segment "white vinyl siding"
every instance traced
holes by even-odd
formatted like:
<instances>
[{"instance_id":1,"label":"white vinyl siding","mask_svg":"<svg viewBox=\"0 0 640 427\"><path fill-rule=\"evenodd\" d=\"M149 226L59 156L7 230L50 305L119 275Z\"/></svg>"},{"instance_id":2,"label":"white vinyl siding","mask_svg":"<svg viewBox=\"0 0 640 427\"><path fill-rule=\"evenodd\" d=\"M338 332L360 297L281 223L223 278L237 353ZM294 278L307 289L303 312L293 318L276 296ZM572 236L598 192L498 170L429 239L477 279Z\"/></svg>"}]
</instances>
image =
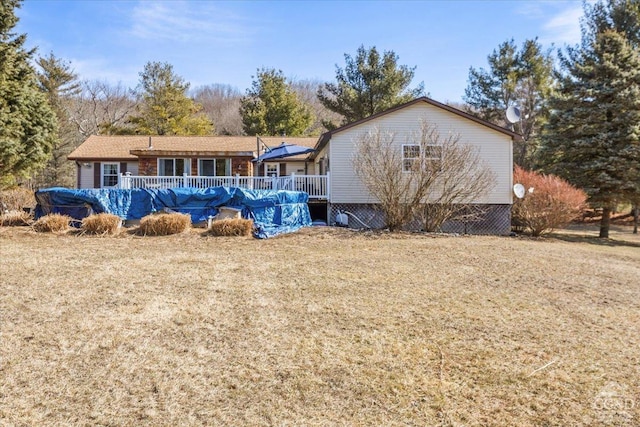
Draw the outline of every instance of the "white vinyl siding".
<instances>
[{"instance_id":1,"label":"white vinyl siding","mask_svg":"<svg viewBox=\"0 0 640 427\"><path fill-rule=\"evenodd\" d=\"M80 177L78 189L85 189L94 188L94 162L80 162L80 167L79 171Z\"/></svg>"},{"instance_id":2,"label":"white vinyl siding","mask_svg":"<svg viewBox=\"0 0 640 427\"><path fill-rule=\"evenodd\" d=\"M329 158L329 154L331 142L325 146L321 151L317 153L315 157L314 164L313 173L309 173L311 174L324 175L328 172L330 172Z\"/></svg>"},{"instance_id":3,"label":"white vinyl siding","mask_svg":"<svg viewBox=\"0 0 640 427\"><path fill-rule=\"evenodd\" d=\"M411 144L419 133L422 120L426 120L431 124L436 126L443 137L451 133L460 135L460 142L478 147L479 156L492 168L496 178L496 184L490 193L486 196L473 201L477 203L502 204L512 204L512 142L509 136L450 112L426 103L418 103L396 111L335 134L329 143L330 147L329 156L331 172L331 203L377 203L377 201L367 190L356 175L352 160L354 153L354 145L360 136L375 128L393 132L395 136L395 143L400 151L403 144Z\"/></svg>"},{"instance_id":4,"label":"white vinyl siding","mask_svg":"<svg viewBox=\"0 0 640 427\"><path fill-rule=\"evenodd\" d=\"M135 176L139 175L138 163L136 162L127 162L127 173L129 173L131 175Z\"/></svg>"}]
</instances>

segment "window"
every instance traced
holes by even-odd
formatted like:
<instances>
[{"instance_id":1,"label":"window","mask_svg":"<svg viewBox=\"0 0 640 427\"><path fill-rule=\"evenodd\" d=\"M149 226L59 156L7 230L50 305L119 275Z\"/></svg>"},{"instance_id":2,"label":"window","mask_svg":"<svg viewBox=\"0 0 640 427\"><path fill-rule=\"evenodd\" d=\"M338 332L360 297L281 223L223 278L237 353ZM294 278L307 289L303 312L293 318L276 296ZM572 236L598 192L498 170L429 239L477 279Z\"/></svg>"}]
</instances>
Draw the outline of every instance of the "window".
<instances>
[{"instance_id":1,"label":"window","mask_svg":"<svg viewBox=\"0 0 640 427\"><path fill-rule=\"evenodd\" d=\"M279 175L279 163L271 163L269 164L265 164L265 176L272 177L278 177Z\"/></svg>"},{"instance_id":2,"label":"window","mask_svg":"<svg viewBox=\"0 0 640 427\"><path fill-rule=\"evenodd\" d=\"M102 178L101 180L103 188L110 187L114 187L118 185L119 163L102 163Z\"/></svg>"},{"instance_id":3,"label":"window","mask_svg":"<svg viewBox=\"0 0 640 427\"><path fill-rule=\"evenodd\" d=\"M421 153L421 149L420 145L414 144L406 144L402 146L403 172L409 172L416 169L421 165L425 168L434 168L439 166L442 156L442 146L438 145L428 145L424 146L424 152Z\"/></svg>"},{"instance_id":4,"label":"window","mask_svg":"<svg viewBox=\"0 0 640 427\"><path fill-rule=\"evenodd\" d=\"M403 168L403 172L409 172L416 169L419 165L420 157L420 146L416 144L412 145L407 144L402 146L402 154Z\"/></svg>"},{"instance_id":5,"label":"window","mask_svg":"<svg viewBox=\"0 0 640 427\"><path fill-rule=\"evenodd\" d=\"M425 160L432 161L440 161L442 156L442 146L436 145L429 145L425 147Z\"/></svg>"},{"instance_id":6,"label":"window","mask_svg":"<svg viewBox=\"0 0 640 427\"><path fill-rule=\"evenodd\" d=\"M181 176L185 173L189 174L190 170L189 163L189 159L181 159L163 158L158 160L158 176Z\"/></svg>"},{"instance_id":7,"label":"window","mask_svg":"<svg viewBox=\"0 0 640 427\"><path fill-rule=\"evenodd\" d=\"M231 159L226 159L223 158L219 159L198 159L198 172L199 176L231 176Z\"/></svg>"}]
</instances>

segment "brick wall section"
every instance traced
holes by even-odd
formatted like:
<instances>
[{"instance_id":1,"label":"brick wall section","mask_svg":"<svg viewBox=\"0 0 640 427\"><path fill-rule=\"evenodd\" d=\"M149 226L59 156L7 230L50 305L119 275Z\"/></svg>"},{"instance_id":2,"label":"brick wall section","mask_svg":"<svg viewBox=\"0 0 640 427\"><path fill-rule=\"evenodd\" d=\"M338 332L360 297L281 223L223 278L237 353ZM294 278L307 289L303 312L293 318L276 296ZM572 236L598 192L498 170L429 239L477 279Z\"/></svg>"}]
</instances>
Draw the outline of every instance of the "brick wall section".
<instances>
[{"instance_id":1,"label":"brick wall section","mask_svg":"<svg viewBox=\"0 0 640 427\"><path fill-rule=\"evenodd\" d=\"M247 156L245 157L233 157L231 161L232 176L238 174L241 176L249 176L253 175L253 165L251 161L252 157Z\"/></svg>"}]
</instances>

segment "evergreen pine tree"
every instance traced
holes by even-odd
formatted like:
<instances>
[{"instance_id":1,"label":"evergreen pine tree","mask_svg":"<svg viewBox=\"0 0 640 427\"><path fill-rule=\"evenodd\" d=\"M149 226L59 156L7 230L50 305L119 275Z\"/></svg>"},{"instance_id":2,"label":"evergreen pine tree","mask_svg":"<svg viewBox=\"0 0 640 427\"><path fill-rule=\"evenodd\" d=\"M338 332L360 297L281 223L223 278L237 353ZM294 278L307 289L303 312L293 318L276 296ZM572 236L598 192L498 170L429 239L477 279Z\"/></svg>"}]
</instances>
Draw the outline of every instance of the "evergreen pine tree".
<instances>
[{"instance_id":1,"label":"evergreen pine tree","mask_svg":"<svg viewBox=\"0 0 640 427\"><path fill-rule=\"evenodd\" d=\"M505 112L509 106L518 106L521 111L521 120L512 127L523 136L522 141L516 141L514 145L514 162L525 168L531 168L539 142L540 133L548 117L547 100L551 93L553 81L553 69L550 54L544 52L536 39L525 41L520 52L513 40L504 42L488 56L489 70L470 68L469 81L464 98L468 105L467 111L500 126L511 126L505 120Z\"/></svg>"},{"instance_id":2,"label":"evergreen pine tree","mask_svg":"<svg viewBox=\"0 0 640 427\"><path fill-rule=\"evenodd\" d=\"M249 135L276 135L285 134L291 136L299 136L305 134L312 124L314 119L309 109L298 98L296 93L291 87L280 70L268 69L257 70L252 86L241 100L240 112L245 133Z\"/></svg>"},{"instance_id":3,"label":"evergreen pine tree","mask_svg":"<svg viewBox=\"0 0 640 427\"><path fill-rule=\"evenodd\" d=\"M3 0L0 4L0 186L14 185L20 178L28 178L34 172L41 168L49 158L55 138L56 130L56 118L48 104L45 95L39 90L35 72L29 62L35 51L24 49L26 34L18 35L12 32L18 20L14 12L22 3L18 0Z\"/></svg>"},{"instance_id":4,"label":"evergreen pine tree","mask_svg":"<svg viewBox=\"0 0 640 427\"><path fill-rule=\"evenodd\" d=\"M145 65L144 71L140 73L140 88L141 102L138 107L138 114L130 118L130 123L134 126L133 133L155 135L208 135L213 133L213 126L211 122L201 111L201 106L186 95L190 85L180 77L174 74L172 65L166 63L150 62ZM128 129L122 128L111 133L126 133Z\"/></svg>"},{"instance_id":5,"label":"evergreen pine tree","mask_svg":"<svg viewBox=\"0 0 640 427\"><path fill-rule=\"evenodd\" d=\"M548 171L560 175L586 191L593 205L603 207L603 215L600 227L600 237L608 237L610 213L619 201L637 199L640 188L640 52L628 35L613 26L602 25L602 11L607 9L609 14L632 3L623 1L610 1L607 8L601 3L596 4L592 10L587 9L587 24L583 28L583 43L559 56L564 74L560 75L557 94L551 98L550 107L552 112L543 142L542 157Z\"/></svg>"},{"instance_id":6,"label":"evergreen pine tree","mask_svg":"<svg viewBox=\"0 0 640 427\"><path fill-rule=\"evenodd\" d=\"M385 51L381 56L374 46L368 50L362 45L358 48L355 58L345 53L346 68L336 67L336 77L337 83L327 83L319 89L317 95L319 100L326 108L343 116L343 125L362 119L412 100L424 94L423 83L412 89L408 88L415 74L415 67L411 68L397 63L399 58L393 51ZM332 128L337 125L331 123L325 123L325 127Z\"/></svg>"},{"instance_id":7,"label":"evergreen pine tree","mask_svg":"<svg viewBox=\"0 0 640 427\"><path fill-rule=\"evenodd\" d=\"M45 168L37 177L38 184L42 186L61 186L72 187L75 183L75 168L73 162L67 160L66 156L82 142L82 135L77 131L77 127L70 121L70 111L73 99L81 93L81 84L68 63L50 53L48 57L40 58L36 61L40 69L37 75L40 88L46 95L50 105L56 115L59 128L52 149L52 154Z\"/></svg>"}]
</instances>

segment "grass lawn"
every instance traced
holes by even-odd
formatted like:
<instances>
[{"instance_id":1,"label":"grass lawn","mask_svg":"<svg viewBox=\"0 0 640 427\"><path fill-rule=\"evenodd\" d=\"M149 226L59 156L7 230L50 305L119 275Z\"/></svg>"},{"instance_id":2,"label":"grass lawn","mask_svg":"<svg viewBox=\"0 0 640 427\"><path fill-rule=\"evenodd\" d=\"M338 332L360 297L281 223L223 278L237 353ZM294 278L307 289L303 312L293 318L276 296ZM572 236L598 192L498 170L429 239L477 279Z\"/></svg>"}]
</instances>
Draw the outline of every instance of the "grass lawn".
<instances>
[{"instance_id":1,"label":"grass lawn","mask_svg":"<svg viewBox=\"0 0 640 427\"><path fill-rule=\"evenodd\" d=\"M268 240L203 237L197 231L168 237L140 237L124 233L117 237L37 234L23 227L0 228L0 425L17 426L79 425L116 426L250 425L583 426L640 426L640 241L634 236L603 241L575 232L544 239L496 237L455 237L355 232L328 228L310 229Z\"/></svg>"}]
</instances>

